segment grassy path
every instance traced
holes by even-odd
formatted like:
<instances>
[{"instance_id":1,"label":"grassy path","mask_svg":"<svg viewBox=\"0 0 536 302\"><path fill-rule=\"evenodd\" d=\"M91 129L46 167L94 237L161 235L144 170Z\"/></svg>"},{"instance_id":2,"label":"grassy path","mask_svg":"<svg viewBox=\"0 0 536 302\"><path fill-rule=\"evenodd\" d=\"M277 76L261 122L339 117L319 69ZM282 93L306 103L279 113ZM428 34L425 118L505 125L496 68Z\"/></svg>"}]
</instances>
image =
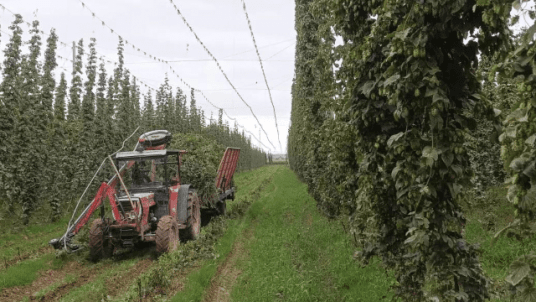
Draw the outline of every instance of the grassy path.
<instances>
[{"instance_id":1,"label":"grassy path","mask_svg":"<svg viewBox=\"0 0 536 302\"><path fill-rule=\"evenodd\" d=\"M252 204L235 231L239 233L225 259L220 262L216 273L207 287L203 301L380 301L392 297L389 287L393 282L393 278L385 273L376 262L364 268L354 261L352 256L355 251L350 239L344 232L338 221L329 221L317 211L315 201L308 195L306 186L297 179L293 172L284 166L279 166L270 184L263 192L262 196ZM179 292L174 301L192 301L185 298L181 298Z\"/></svg>"}]
</instances>

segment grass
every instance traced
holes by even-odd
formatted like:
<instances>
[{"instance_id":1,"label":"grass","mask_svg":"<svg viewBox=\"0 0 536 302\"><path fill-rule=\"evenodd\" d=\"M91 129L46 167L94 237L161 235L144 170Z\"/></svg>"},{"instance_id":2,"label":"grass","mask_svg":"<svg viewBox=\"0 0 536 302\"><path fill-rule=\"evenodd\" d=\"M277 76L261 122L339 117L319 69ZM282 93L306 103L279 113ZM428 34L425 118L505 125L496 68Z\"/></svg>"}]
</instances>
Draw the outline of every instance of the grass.
<instances>
[{"instance_id":1,"label":"grass","mask_svg":"<svg viewBox=\"0 0 536 302\"><path fill-rule=\"evenodd\" d=\"M272 301L276 300L299 301L379 301L392 296L389 289L395 280L384 272L376 261L363 268L351 257L356 250L351 244L351 240L337 221L329 221L317 211L315 201L308 195L306 185L299 182L294 173L283 166L274 177L272 191L253 203L246 214L247 223L255 225L253 238L248 246L249 256L238 264L243 272L232 292L232 301Z\"/></svg>"},{"instance_id":2,"label":"grass","mask_svg":"<svg viewBox=\"0 0 536 302\"><path fill-rule=\"evenodd\" d=\"M467 215L466 236L468 242L480 244L481 250L480 262L486 276L491 279L491 287L492 301L496 302L501 301L510 301L509 285L504 280L509 274L509 267L511 263L521 255L528 254L536 250L536 242L532 239L527 239L523 241L519 241L512 237L507 236L508 232L503 233L492 245L494 235L500 230L513 221L514 206L506 199L507 188L503 186L490 188L486 193L487 198L484 200L476 201L474 205L463 210Z\"/></svg>"},{"instance_id":3,"label":"grass","mask_svg":"<svg viewBox=\"0 0 536 302\"><path fill-rule=\"evenodd\" d=\"M241 218L236 220L229 220L228 226L226 232L218 241L215 251L218 256L217 258L203 263L200 269L191 273L187 278L184 290L175 295L172 300L173 302L186 301L201 301L215 274L220 264L224 261L231 251L234 243L241 232L245 229L249 227L249 222ZM271 167L264 167L257 170L240 173L235 178L235 182L240 192L248 192L245 194L237 195L238 198L233 202L229 202L230 211L230 215L238 204L243 203L246 199L250 198L248 193L252 192L273 175L277 168ZM262 195L267 194L263 189Z\"/></svg>"},{"instance_id":4,"label":"grass","mask_svg":"<svg viewBox=\"0 0 536 302\"><path fill-rule=\"evenodd\" d=\"M77 280L78 280L78 275L69 274L68 275L64 277L64 279L53 284L47 287L40 290L32 296L33 301L34 300L40 300L44 298L48 293L52 292L64 284L73 283ZM31 298L27 297L25 298L28 300Z\"/></svg>"},{"instance_id":5,"label":"grass","mask_svg":"<svg viewBox=\"0 0 536 302\"><path fill-rule=\"evenodd\" d=\"M111 260L102 261L98 264L106 267L104 268L101 274L97 275L94 280L71 290L67 296L62 297L60 301L96 301L107 300L107 281L118 274L125 272L132 268L140 259L132 259L115 262ZM124 276L124 278L129 278L129 276Z\"/></svg>"},{"instance_id":6,"label":"grass","mask_svg":"<svg viewBox=\"0 0 536 302\"><path fill-rule=\"evenodd\" d=\"M68 218L64 218L52 224L36 225L30 225L19 231L12 233L9 228L5 229L9 231L0 236L0 268L1 270L4 266L2 262L13 260L22 255L26 255L40 249L48 246L49 240L60 236L65 232L68 221ZM53 251L51 247L49 251Z\"/></svg>"},{"instance_id":7,"label":"grass","mask_svg":"<svg viewBox=\"0 0 536 302\"><path fill-rule=\"evenodd\" d=\"M231 251L234 242L239 234L245 227L244 222L242 221L232 220L229 224L228 228L224 236L220 238L216 250L218 258L205 262L200 269L191 273L187 278L184 290L175 295L171 301L175 302L184 301L201 301L206 291L210 284L211 280L216 273L218 267L225 259Z\"/></svg>"},{"instance_id":8,"label":"grass","mask_svg":"<svg viewBox=\"0 0 536 302\"><path fill-rule=\"evenodd\" d=\"M30 284L37 278L40 271L54 267L57 261L55 259L53 254L49 254L40 258L32 260L24 261L16 265L10 267L6 270L0 272L0 291L6 288L25 285Z\"/></svg>"}]
</instances>

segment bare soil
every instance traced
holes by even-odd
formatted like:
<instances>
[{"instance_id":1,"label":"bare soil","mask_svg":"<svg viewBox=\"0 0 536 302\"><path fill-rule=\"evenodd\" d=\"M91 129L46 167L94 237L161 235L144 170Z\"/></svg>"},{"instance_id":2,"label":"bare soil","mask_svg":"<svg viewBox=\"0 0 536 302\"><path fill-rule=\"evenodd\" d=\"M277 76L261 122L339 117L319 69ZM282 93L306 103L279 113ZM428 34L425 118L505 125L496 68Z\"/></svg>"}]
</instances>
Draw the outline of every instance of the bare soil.
<instances>
[{"instance_id":1,"label":"bare soil","mask_svg":"<svg viewBox=\"0 0 536 302\"><path fill-rule=\"evenodd\" d=\"M204 302L212 302L216 301L221 302L228 302L231 298L230 296L232 289L242 272L237 266L238 261L247 257L248 256L248 252L245 246L247 242L253 239L254 226L252 226L245 231L244 231L243 235L236 238L231 251L223 263L219 266L215 275L212 279L211 283L205 295Z\"/></svg>"},{"instance_id":2,"label":"bare soil","mask_svg":"<svg viewBox=\"0 0 536 302\"><path fill-rule=\"evenodd\" d=\"M53 291L43 297L38 301L53 301L55 297L61 297L62 292L69 289L82 284L88 281L90 276L95 274L96 269L90 269L76 261L72 261L59 270L52 270L52 269L41 272L40 276L31 284L23 286L7 288L0 293L0 301L19 301L26 297L30 297L30 301L36 299L35 295L41 290L61 281L69 274L80 275L80 277L73 283L62 285Z\"/></svg>"},{"instance_id":3,"label":"bare soil","mask_svg":"<svg viewBox=\"0 0 536 302\"><path fill-rule=\"evenodd\" d=\"M109 279L106 284L106 291L108 296L114 297L124 292L132 283L135 278L147 270L153 263L153 259L145 259L138 262L129 270L125 272L120 273Z\"/></svg>"}]
</instances>

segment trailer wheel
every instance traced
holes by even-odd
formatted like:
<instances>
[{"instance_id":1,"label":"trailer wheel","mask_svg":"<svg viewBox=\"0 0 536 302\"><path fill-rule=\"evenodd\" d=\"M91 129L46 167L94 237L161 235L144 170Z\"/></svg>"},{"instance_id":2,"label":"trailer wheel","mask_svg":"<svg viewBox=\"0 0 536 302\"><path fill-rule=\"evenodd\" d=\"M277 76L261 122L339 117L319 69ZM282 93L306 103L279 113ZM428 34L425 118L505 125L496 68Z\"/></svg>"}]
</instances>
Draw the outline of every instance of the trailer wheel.
<instances>
[{"instance_id":1,"label":"trailer wheel","mask_svg":"<svg viewBox=\"0 0 536 302\"><path fill-rule=\"evenodd\" d=\"M155 237L156 245L156 253L161 254L173 251L177 249L179 242L179 238L178 225L176 219L168 215L162 217L158 223L156 233L156 239Z\"/></svg>"},{"instance_id":2,"label":"trailer wheel","mask_svg":"<svg viewBox=\"0 0 536 302\"><path fill-rule=\"evenodd\" d=\"M223 217L226 213L226 201L225 199L221 201L219 201L216 203L216 207L218 212L218 215L223 215Z\"/></svg>"},{"instance_id":3,"label":"trailer wheel","mask_svg":"<svg viewBox=\"0 0 536 302\"><path fill-rule=\"evenodd\" d=\"M110 258L113 254L113 247L109 239L105 238L105 234L104 229L105 224L103 223L102 219L98 218L93 221L90 228L89 235L89 239L90 259L93 261L97 261L102 258Z\"/></svg>"},{"instance_id":4,"label":"trailer wheel","mask_svg":"<svg viewBox=\"0 0 536 302\"><path fill-rule=\"evenodd\" d=\"M199 236L200 232L201 224L201 214L200 203L199 198L195 190L190 189L188 193L188 201L187 216L188 214L186 233L188 238L192 240L197 240Z\"/></svg>"}]
</instances>

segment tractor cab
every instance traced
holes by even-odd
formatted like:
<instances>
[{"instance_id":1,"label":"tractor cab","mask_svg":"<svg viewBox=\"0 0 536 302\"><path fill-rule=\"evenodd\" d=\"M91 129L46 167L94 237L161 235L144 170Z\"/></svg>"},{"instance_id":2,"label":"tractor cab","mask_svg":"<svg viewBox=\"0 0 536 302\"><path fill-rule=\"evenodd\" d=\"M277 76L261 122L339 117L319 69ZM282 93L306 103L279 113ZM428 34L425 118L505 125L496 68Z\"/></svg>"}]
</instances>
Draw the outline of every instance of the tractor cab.
<instances>
[{"instance_id":1,"label":"tractor cab","mask_svg":"<svg viewBox=\"0 0 536 302\"><path fill-rule=\"evenodd\" d=\"M123 177L125 185L131 193L153 191L159 188L163 189L180 183L180 168L182 155L187 151L171 150L148 150L144 151L120 152L115 155L115 163L117 167L121 167L125 166L130 167ZM124 190L121 185L117 183L117 190L121 195L125 194Z\"/></svg>"},{"instance_id":2,"label":"tractor cab","mask_svg":"<svg viewBox=\"0 0 536 302\"><path fill-rule=\"evenodd\" d=\"M152 228L156 228L156 224L160 218L166 215L176 216L176 208L177 196L173 196L175 192L181 187L180 174L180 168L182 155L187 151L171 150L161 149L163 150L152 150L125 152L116 153L115 160L116 167L128 167L122 178L123 184L116 182L117 201L119 215L117 220L125 220L124 217L132 217L132 208L131 201L135 204L139 201L147 200L145 204L149 207L148 212L148 222L153 223ZM123 216L122 213L128 213Z\"/></svg>"}]
</instances>

